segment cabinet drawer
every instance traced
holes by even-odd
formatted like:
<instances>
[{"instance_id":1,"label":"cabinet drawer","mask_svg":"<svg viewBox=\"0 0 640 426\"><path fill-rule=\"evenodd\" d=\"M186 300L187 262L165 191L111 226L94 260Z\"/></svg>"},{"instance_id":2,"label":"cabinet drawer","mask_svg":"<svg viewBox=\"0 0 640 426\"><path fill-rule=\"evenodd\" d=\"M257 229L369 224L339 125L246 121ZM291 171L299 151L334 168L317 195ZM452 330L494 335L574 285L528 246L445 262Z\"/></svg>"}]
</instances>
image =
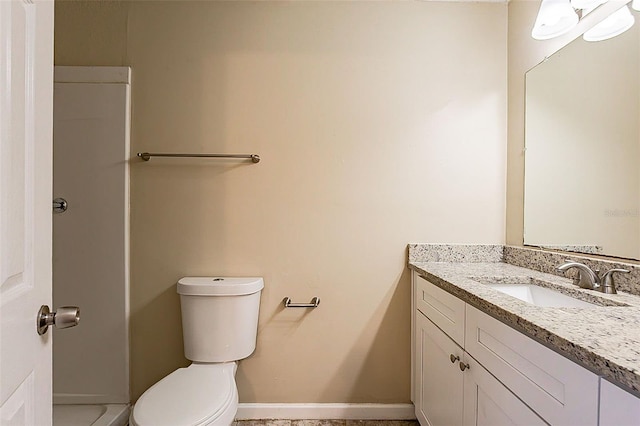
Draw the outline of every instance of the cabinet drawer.
<instances>
[{"instance_id":1,"label":"cabinet drawer","mask_svg":"<svg viewBox=\"0 0 640 426\"><path fill-rule=\"evenodd\" d=\"M550 424L596 425L598 421L598 376L544 346L530 338L467 304L466 317L465 348L467 352L487 369L501 382Z\"/></svg>"},{"instance_id":2,"label":"cabinet drawer","mask_svg":"<svg viewBox=\"0 0 640 426\"><path fill-rule=\"evenodd\" d=\"M459 345L463 346L464 342L465 304L462 300L450 294L416 274L415 277L416 293L415 297L416 307L420 311Z\"/></svg>"}]
</instances>

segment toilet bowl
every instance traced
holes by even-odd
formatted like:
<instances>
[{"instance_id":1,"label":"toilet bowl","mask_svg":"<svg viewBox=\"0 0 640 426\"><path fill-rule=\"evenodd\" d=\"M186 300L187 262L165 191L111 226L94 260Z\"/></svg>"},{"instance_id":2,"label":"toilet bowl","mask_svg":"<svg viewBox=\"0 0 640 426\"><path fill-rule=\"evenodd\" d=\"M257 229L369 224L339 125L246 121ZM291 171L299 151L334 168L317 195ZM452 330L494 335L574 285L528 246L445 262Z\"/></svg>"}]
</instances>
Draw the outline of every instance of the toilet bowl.
<instances>
[{"instance_id":1,"label":"toilet bowl","mask_svg":"<svg viewBox=\"0 0 640 426\"><path fill-rule=\"evenodd\" d=\"M255 350L260 294L264 286L262 278L190 277L184 277L177 283L181 301L183 336L185 356L194 362L188 367L177 369L145 391L135 404L130 417L130 426L228 426L234 421L238 405L238 395L235 379L236 361L247 357Z\"/></svg>"},{"instance_id":2,"label":"toilet bowl","mask_svg":"<svg viewBox=\"0 0 640 426\"><path fill-rule=\"evenodd\" d=\"M154 425L158 426L195 425L216 425L227 426L233 422L238 407L238 398L234 375L235 375L236 363L212 364L194 364L188 367L178 369L155 384L144 393L135 404L130 420L130 426Z\"/></svg>"}]
</instances>

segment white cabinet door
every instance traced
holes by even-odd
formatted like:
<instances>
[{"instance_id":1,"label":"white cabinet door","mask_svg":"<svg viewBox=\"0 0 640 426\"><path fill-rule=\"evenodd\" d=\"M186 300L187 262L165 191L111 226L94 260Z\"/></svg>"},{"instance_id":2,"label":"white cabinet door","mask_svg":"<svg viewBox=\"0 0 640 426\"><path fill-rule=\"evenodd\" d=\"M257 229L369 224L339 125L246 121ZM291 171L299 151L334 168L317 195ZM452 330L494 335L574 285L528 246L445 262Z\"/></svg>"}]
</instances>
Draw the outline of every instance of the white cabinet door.
<instances>
[{"instance_id":1,"label":"white cabinet door","mask_svg":"<svg viewBox=\"0 0 640 426\"><path fill-rule=\"evenodd\" d=\"M546 423L470 356L465 354L464 361L469 367L464 372L464 425L475 426L495 426L520 425L525 426L546 425Z\"/></svg>"},{"instance_id":2,"label":"white cabinet door","mask_svg":"<svg viewBox=\"0 0 640 426\"><path fill-rule=\"evenodd\" d=\"M420 313L416 311L416 334L415 338L416 346L416 375L415 379L416 387L414 394L417 418L422 426L454 426L462 424L463 384L463 375L459 367L459 361L463 355L463 350L429 320ZM450 361L453 355L454 362Z\"/></svg>"},{"instance_id":3,"label":"white cabinet door","mask_svg":"<svg viewBox=\"0 0 640 426\"><path fill-rule=\"evenodd\" d=\"M606 380L601 379L600 398L600 409L599 426L637 426L640 422L640 398L637 397L617 387Z\"/></svg>"}]
</instances>

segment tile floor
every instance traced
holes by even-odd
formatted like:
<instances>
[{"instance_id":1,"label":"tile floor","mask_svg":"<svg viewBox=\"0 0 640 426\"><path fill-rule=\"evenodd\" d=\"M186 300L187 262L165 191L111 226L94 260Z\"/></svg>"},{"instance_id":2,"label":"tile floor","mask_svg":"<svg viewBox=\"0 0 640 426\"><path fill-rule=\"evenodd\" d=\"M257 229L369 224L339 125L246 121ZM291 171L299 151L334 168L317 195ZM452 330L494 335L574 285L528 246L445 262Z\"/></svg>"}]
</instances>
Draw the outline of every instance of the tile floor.
<instances>
[{"instance_id":1,"label":"tile floor","mask_svg":"<svg viewBox=\"0 0 640 426\"><path fill-rule=\"evenodd\" d=\"M238 420L233 423L233 426L419 426L417 420Z\"/></svg>"}]
</instances>

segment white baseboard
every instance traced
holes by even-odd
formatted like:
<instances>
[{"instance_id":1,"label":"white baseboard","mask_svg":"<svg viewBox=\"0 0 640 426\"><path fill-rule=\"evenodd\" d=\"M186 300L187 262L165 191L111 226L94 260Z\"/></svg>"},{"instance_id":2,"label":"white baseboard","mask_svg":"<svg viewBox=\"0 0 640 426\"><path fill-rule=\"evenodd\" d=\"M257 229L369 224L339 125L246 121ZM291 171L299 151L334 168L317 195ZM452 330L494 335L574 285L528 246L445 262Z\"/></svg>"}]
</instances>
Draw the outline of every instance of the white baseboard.
<instances>
[{"instance_id":1,"label":"white baseboard","mask_svg":"<svg viewBox=\"0 0 640 426\"><path fill-rule=\"evenodd\" d=\"M295 403L288 404L280 403L239 403L236 420L277 419L295 420L308 419L339 419L362 420L412 420L416 418L413 404L358 404L324 403L317 404Z\"/></svg>"}]
</instances>

